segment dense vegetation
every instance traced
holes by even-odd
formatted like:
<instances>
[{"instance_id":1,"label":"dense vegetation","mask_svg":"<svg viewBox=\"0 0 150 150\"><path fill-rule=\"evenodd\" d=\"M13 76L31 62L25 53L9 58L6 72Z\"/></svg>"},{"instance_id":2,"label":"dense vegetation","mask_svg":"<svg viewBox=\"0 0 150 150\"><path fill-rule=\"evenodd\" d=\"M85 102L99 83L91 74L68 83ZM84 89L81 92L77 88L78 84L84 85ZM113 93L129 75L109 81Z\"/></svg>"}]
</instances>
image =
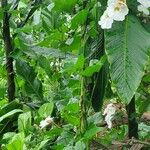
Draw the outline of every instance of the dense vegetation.
<instances>
[{"instance_id":1,"label":"dense vegetation","mask_svg":"<svg viewBox=\"0 0 150 150\"><path fill-rule=\"evenodd\" d=\"M105 150L110 149L128 149L137 150L150 148L150 62L149 58L150 42L150 4L149 0L70 0L1 0L0 4L0 23L1 27L0 38L0 149L5 150L82 150L86 149L97 150L101 149Z\"/></svg>"}]
</instances>

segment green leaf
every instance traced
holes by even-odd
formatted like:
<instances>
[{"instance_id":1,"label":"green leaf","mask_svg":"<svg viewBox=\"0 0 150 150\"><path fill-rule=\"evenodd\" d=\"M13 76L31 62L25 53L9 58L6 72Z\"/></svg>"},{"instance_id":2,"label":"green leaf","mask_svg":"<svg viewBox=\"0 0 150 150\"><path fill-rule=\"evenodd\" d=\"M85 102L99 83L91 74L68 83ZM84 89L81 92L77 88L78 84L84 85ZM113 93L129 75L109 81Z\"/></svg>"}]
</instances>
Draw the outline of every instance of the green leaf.
<instances>
[{"instance_id":1,"label":"green leaf","mask_svg":"<svg viewBox=\"0 0 150 150\"><path fill-rule=\"evenodd\" d=\"M41 106L38 111L39 115L44 118L45 116L45 118L49 116L51 116L54 106L53 102L49 102L51 103L46 103Z\"/></svg>"},{"instance_id":2,"label":"green leaf","mask_svg":"<svg viewBox=\"0 0 150 150\"><path fill-rule=\"evenodd\" d=\"M72 124L77 126L78 125L80 124L79 113L80 108L78 103L71 103L66 106L65 107L61 115L62 115L62 118L68 122Z\"/></svg>"},{"instance_id":3,"label":"green leaf","mask_svg":"<svg viewBox=\"0 0 150 150\"><path fill-rule=\"evenodd\" d=\"M104 56L99 60L101 61L98 61L95 65L87 67L82 73L83 76L90 77L96 72L99 72L102 67L106 61L106 56Z\"/></svg>"},{"instance_id":4,"label":"green leaf","mask_svg":"<svg viewBox=\"0 0 150 150\"><path fill-rule=\"evenodd\" d=\"M48 35L51 34L50 26L49 25L46 21L47 20L42 19L42 24L44 29Z\"/></svg>"},{"instance_id":5,"label":"green leaf","mask_svg":"<svg viewBox=\"0 0 150 150\"><path fill-rule=\"evenodd\" d=\"M75 15L71 21L71 28L74 29L78 28L78 26L84 24L87 18L88 12L88 10L84 9L82 10Z\"/></svg>"},{"instance_id":6,"label":"green leaf","mask_svg":"<svg viewBox=\"0 0 150 150\"><path fill-rule=\"evenodd\" d=\"M50 61L47 60L49 59L45 58L47 57L41 56L39 58L38 56L38 61L41 68L43 68L49 77L50 78L52 74L52 72L50 68Z\"/></svg>"},{"instance_id":7,"label":"green leaf","mask_svg":"<svg viewBox=\"0 0 150 150\"><path fill-rule=\"evenodd\" d=\"M80 141L78 141L75 145L74 149L77 150L85 150L86 148L86 146L84 142Z\"/></svg>"},{"instance_id":8,"label":"green leaf","mask_svg":"<svg viewBox=\"0 0 150 150\"><path fill-rule=\"evenodd\" d=\"M37 145L39 146L35 149L40 150L46 145L46 143L50 140L48 139L44 140L39 144L41 145Z\"/></svg>"},{"instance_id":9,"label":"green leaf","mask_svg":"<svg viewBox=\"0 0 150 150\"><path fill-rule=\"evenodd\" d=\"M0 117L0 122L7 118L11 117L12 116L17 113L21 113L23 111L20 109L15 109L11 111Z\"/></svg>"},{"instance_id":10,"label":"green leaf","mask_svg":"<svg viewBox=\"0 0 150 150\"><path fill-rule=\"evenodd\" d=\"M25 62L26 61L17 60L16 61L16 67L18 75L19 75L25 79L26 80L28 80L28 82L32 82L35 78L36 77L36 73L34 71L33 67L29 66L30 65Z\"/></svg>"},{"instance_id":11,"label":"green leaf","mask_svg":"<svg viewBox=\"0 0 150 150\"><path fill-rule=\"evenodd\" d=\"M48 130L45 134L50 138L56 137L60 135L63 131L63 128L59 128L55 127L56 128L52 128L49 132Z\"/></svg>"},{"instance_id":12,"label":"green leaf","mask_svg":"<svg viewBox=\"0 0 150 150\"><path fill-rule=\"evenodd\" d=\"M92 115L87 118L88 124L96 124L94 125L99 124L103 121L103 117L101 113L101 112L98 112Z\"/></svg>"},{"instance_id":13,"label":"green leaf","mask_svg":"<svg viewBox=\"0 0 150 150\"><path fill-rule=\"evenodd\" d=\"M25 53L30 56L37 54L35 55L41 56L41 55L45 57L58 58L75 58L75 56L70 53L65 53L60 51L62 50L51 48L49 48L37 46L29 46L27 50L26 49Z\"/></svg>"},{"instance_id":14,"label":"green leaf","mask_svg":"<svg viewBox=\"0 0 150 150\"><path fill-rule=\"evenodd\" d=\"M25 135L29 134L29 130L31 129L31 120L32 116L31 118L31 112L25 112L27 113L20 114L18 118L18 128L19 132L24 132Z\"/></svg>"},{"instance_id":15,"label":"green leaf","mask_svg":"<svg viewBox=\"0 0 150 150\"><path fill-rule=\"evenodd\" d=\"M22 105L20 104L18 100L15 100L11 102L7 104L6 104L2 107L0 109L0 116L4 115L9 112L15 109L17 109L21 108Z\"/></svg>"},{"instance_id":16,"label":"green leaf","mask_svg":"<svg viewBox=\"0 0 150 150\"><path fill-rule=\"evenodd\" d=\"M90 125L84 135L84 139L88 139L87 140L92 138L94 136L99 132L103 130L103 128L101 127L97 127L96 125L92 125L91 127Z\"/></svg>"},{"instance_id":17,"label":"green leaf","mask_svg":"<svg viewBox=\"0 0 150 150\"><path fill-rule=\"evenodd\" d=\"M30 95L34 95L36 97L40 100L42 100L43 96L42 89L42 83L37 79L36 74L34 71L33 67L29 66L28 63L25 62L20 60L16 60L16 68L18 75L19 75L26 81L24 87L25 85L25 88L26 92Z\"/></svg>"},{"instance_id":18,"label":"green leaf","mask_svg":"<svg viewBox=\"0 0 150 150\"><path fill-rule=\"evenodd\" d=\"M67 11L67 12L71 11L73 7L74 7L78 0L54 0L52 1L56 4L55 5L54 9L58 11Z\"/></svg>"},{"instance_id":19,"label":"green leaf","mask_svg":"<svg viewBox=\"0 0 150 150\"><path fill-rule=\"evenodd\" d=\"M117 92L120 97L126 104L130 102L140 84L142 78L144 74L144 68L147 62L148 58L148 50L150 47L150 34L148 34L140 23L137 19L136 17L129 15L124 22L118 22L114 25L112 29L107 31L106 33L105 42L106 40L105 46L106 44L106 52L110 66L110 72L112 80L115 85Z\"/></svg>"},{"instance_id":20,"label":"green leaf","mask_svg":"<svg viewBox=\"0 0 150 150\"><path fill-rule=\"evenodd\" d=\"M24 148L24 134L22 133L17 133L19 134L15 134L11 141L9 141L9 142L6 146L7 150L23 150Z\"/></svg>"},{"instance_id":21,"label":"green leaf","mask_svg":"<svg viewBox=\"0 0 150 150\"><path fill-rule=\"evenodd\" d=\"M4 99L0 100L0 109L6 104L8 103L7 99Z\"/></svg>"},{"instance_id":22,"label":"green leaf","mask_svg":"<svg viewBox=\"0 0 150 150\"><path fill-rule=\"evenodd\" d=\"M78 58L77 63L76 61L75 68L78 70L80 70L84 68L84 65L85 59L83 55L80 55Z\"/></svg>"}]
</instances>

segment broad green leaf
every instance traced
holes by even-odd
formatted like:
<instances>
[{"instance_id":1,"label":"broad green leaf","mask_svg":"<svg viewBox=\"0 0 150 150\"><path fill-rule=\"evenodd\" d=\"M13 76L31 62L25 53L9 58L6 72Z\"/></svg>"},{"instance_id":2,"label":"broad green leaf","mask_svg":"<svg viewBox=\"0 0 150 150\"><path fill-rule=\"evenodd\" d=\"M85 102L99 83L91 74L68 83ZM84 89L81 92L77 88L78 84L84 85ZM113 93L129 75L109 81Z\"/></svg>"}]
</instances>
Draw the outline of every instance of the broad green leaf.
<instances>
[{"instance_id":1,"label":"broad green leaf","mask_svg":"<svg viewBox=\"0 0 150 150\"><path fill-rule=\"evenodd\" d=\"M7 118L11 117L12 116L17 113L21 113L23 111L20 109L15 109L11 111L0 117L0 122Z\"/></svg>"},{"instance_id":2,"label":"broad green leaf","mask_svg":"<svg viewBox=\"0 0 150 150\"><path fill-rule=\"evenodd\" d=\"M101 61L98 61L95 65L87 67L82 73L82 75L88 77L92 76L95 72L99 72L102 67L104 64L106 60L106 56L104 56L99 60Z\"/></svg>"},{"instance_id":3,"label":"broad green leaf","mask_svg":"<svg viewBox=\"0 0 150 150\"><path fill-rule=\"evenodd\" d=\"M51 116L54 106L53 102L49 102L51 103L46 103L41 106L38 111L39 115L43 118L45 117L45 118L49 116Z\"/></svg>"},{"instance_id":4,"label":"broad green leaf","mask_svg":"<svg viewBox=\"0 0 150 150\"><path fill-rule=\"evenodd\" d=\"M84 9L82 10L75 15L71 21L71 28L75 29L80 25L84 24L87 18L88 12L88 10Z\"/></svg>"},{"instance_id":5,"label":"broad green leaf","mask_svg":"<svg viewBox=\"0 0 150 150\"><path fill-rule=\"evenodd\" d=\"M88 139L87 140L92 138L94 136L99 132L103 130L103 127L97 127L96 125L92 125L91 127L90 125L84 135L84 139Z\"/></svg>"},{"instance_id":6,"label":"broad green leaf","mask_svg":"<svg viewBox=\"0 0 150 150\"><path fill-rule=\"evenodd\" d=\"M0 110L6 103L7 105L8 101L7 99L3 99L1 100L0 101Z\"/></svg>"},{"instance_id":7,"label":"broad green leaf","mask_svg":"<svg viewBox=\"0 0 150 150\"><path fill-rule=\"evenodd\" d=\"M51 130L46 132L46 134L49 138L53 137L51 138L58 136L63 132L63 128L58 128L56 127L52 129Z\"/></svg>"},{"instance_id":8,"label":"broad green leaf","mask_svg":"<svg viewBox=\"0 0 150 150\"><path fill-rule=\"evenodd\" d=\"M101 112L98 112L92 115L87 118L88 124L96 124L94 125L99 124L103 121L103 117L101 113Z\"/></svg>"},{"instance_id":9,"label":"broad green leaf","mask_svg":"<svg viewBox=\"0 0 150 150\"><path fill-rule=\"evenodd\" d=\"M43 96L42 89L42 83L37 79L36 74L34 71L33 67L29 66L29 64L25 62L20 60L16 60L16 68L18 75L19 75L26 81L24 87L25 85L25 88L26 92L30 95L34 95L36 97L40 100L42 100Z\"/></svg>"},{"instance_id":10,"label":"broad green leaf","mask_svg":"<svg viewBox=\"0 0 150 150\"><path fill-rule=\"evenodd\" d=\"M54 9L58 11L71 11L73 7L74 7L78 0L54 0L52 1L56 4L55 5Z\"/></svg>"},{"instance_id":11,"label":"broad green leaf","mask_svg":"<svg viewBox=\"0 0 150 150\"><path fill-rule=\"evenodd\" d=\"M40 144L36 149L37 150L41 150L46 144L49 140L48 138L47 140L43 140Z\"/></svg>"},{"instance_id":12,"label":"broad green leaf","mask_svg":"<svg viewBox=\"0 0 150 150\"><path fill-rule=\"evenodd\" d=\"M51 31L49 26L47 22L45 21L47 20L42 19L42 23L43 27L47 34L51 34Z\"/></svg>"},{"instance_id":13,"label":"broad green leaf","mask_svg":"<svg viewBox=\"0 0 150 150\"><path fill-rule=\"evenodd\" d=\"M86 146L84 142L82 141L78 141L75 145L74 149L77 150L85 150L86 148Z\"/></svg>"},{"instance_id":14,"label":"broad green leaf","mask_svg":"<svg viewBox=\"0 0 150 150\"><path fill-rule=\"evenodd\" d=\"M79 125L80 121L79 116L79 109L80 111L79 104L77 103L71 103L67 105L64 109L62 113L62 118L63 118L68 122L74 125Z\"/></svg>"},{"instance_id":15,"label":"broad green leaf","mask_svg":"<svg viewBox=\"0 0 150 150\"><path fill-rule=\"evenodd\" d=\"M12 139L12 137L17 133L15 132L8 132L3 135L3 140L7 140L8 141Z\"/></svg>"},{"instance_id":16,"label":"broad green leaf","mask_svg":"<svg viewBox=\"0 0 150 150\"><path fill-rule=\"evenodd\" d=\"M144 68L147 62L148 58L148 50L150 47L150 35L143 27L137 19L137 18L131 15L129 15L124 22L118 22L114 25L112 29L107 32L106 31L105 38L106 52L110 66L110 75L120 97L126 104L130 102L140 84L142 77L144 74Z\"/></svg>"},{"instance_id":17,"label":"broad green leaf","mask_svg":"<svg viewBox=\"0 0 150 150\"><path fill-rule=\"evenodd\" d=\"M84 68L84 65L85 59L83 55L80 55L78 58L77 63L76 61L75 68L78 70L80 70Z\"/></svg>"},{"instance_id":18,"label":"broad green leaf","mask_svg":"<svg viewBox=\"0 0 150 150\"><path fill-rule=\"evenodd\" d=\"M42 100L43 96L42 89L42 84L39 79L35 78L32 82L29 82L27 81L24 86L25 86L25 91L30 95L32 95L36 97L40 100Z\"/></svg>"},{"instance_id":19,"label":"broad green leaf","mask_svg":"<svg viewBox=\"0 0 150 150\"><path fill-rule=\"evenodd\" d=\"M79 126L80 123L79 116L78 116L74 114L74 115L67 113L65 115L64 113L62 117L65 119L63 120L65 120L69 123L70 123L75 126Z\"/></svg>"},{"instance_id":20,"label":"broad green leaf","mask_svg":"<svg viewBox=\"0 0 150 150\"><path fill-rule=\"evenodd\" d=\"M0 116L2 116L15 109L18 109L22 107L22 103L21 105L18 100L15 100L11 102L6 104L0 108Z\"/></svg>"},{"instance_id":21,"label":"broad green leaf","mask_svg":"<svg viewBox=\"0 0 150 150\"><path fill-rule=\"evenodd\" d=\"M24 134L22 133L17 133L19 134L15 134L11 141L9 141L9 142L6 146L7 150L23 150L24 148Z\"/></svg>"},{"instance_id":22,"label":"broad green leaf","mask_svg":"<svg viewBox=\"0 0 150 150\"><path fill-rule=\"evenodd\" d=\"M49 48L37 46L31 46L33 47L29 47L27 48L29 49L24 52L26 53L30 56L34 54L33 53L37 54L38 56L42 56L41 55L46 57L59 58L71 58L69 57L74 58L75 56L70 53L64 53L60 51L62 50L51 48Z\"/></svg>"},{"instance_id":23,"label":"broad green leaf","mask_svg":"<svg viewBox=\"0 0 150 150\"><path fill-rule=\"evenodd\" d=\"M29 64L28 64L24 61L18 60L17 59L16 64L17 73L26 80L30 80L27 82L32 82L35 78L36 77L36 73L34 71L33 67L29 66Z\"/></svg>"},{"instance_id":24,"label":"broad green leaf","mask_svg":"<svg viewBox=\"0 0 150 150\"><path fill-rule=\"evenodd\" d=\"M24 132L25 136L26 135L28 134L30 129L31 129L31 121L32 117L31 116L31 112L25 112L27 113L20 114L18 118L18 128L19 132Z\"/></svg>"},{"instance_id":25,"label":"broad green leaf","mask_svg":"<svg viewBox=\"0 0 150 150\"><path fill-rule=\"evenodd\" d=\"M49 77L51 77L52 73L51 69L50 68L50 61L48 61L48 59L46 57L42 56L41 55L38 59L39 64L41 68L43 68Z\"/></svg>"}]
</instances>

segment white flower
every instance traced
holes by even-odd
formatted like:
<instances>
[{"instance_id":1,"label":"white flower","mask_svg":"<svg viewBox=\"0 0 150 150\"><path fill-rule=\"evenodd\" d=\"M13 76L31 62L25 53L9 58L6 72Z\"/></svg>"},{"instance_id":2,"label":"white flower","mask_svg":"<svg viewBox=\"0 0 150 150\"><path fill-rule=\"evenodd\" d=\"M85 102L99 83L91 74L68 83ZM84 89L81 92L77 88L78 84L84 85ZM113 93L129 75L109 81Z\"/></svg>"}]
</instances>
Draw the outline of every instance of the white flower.
<instances>
[{"instance_id":1,"label":"white flower","mask_svg":"<svg viewBox=\"0 0 150 150\"><path fill-rule=\"evenodd\" d=\"M146 8L150 7L150 0L137 0L138 2Z\"/></svg>"},{"instance_id":2,"label":"white flower","mask_svg":"<svg viewBox=\"0 0 150 150\"><path fill-rule=\"evenodd\" d=\"M99 22L99 26L100 25L102 29L110 29L112 26L112 24L114 20L117 21L122 21L124 20L126 15L128 14L129 10L126 3L126 0L108 0L107 7L107 8L104 13L101 17Z\"/></svg>"},{"instance_id":3,"label":"white flower","mask_svg":"<svg viewBox=\"0 0 150 150\"><path fill-rule=\"evenodd\" d=\"M53 117L52 119L49 115L46 119L41 121L39 126L42 128L40 129L42 129L51 124L52 124L53 120Z\"/></svg>"},{"instance_id":4,"label":"white flower","mask_svg":"<svg viewBox=\"0 0 150 150\"><path fill-rule=\"evenodd\" d=\"M149 11L148 8L147 8L142 5L138 5L138 11L142 12L146 15L149 15Z\"/></svg>"},{"instance_id":5,"label":"white flower","mask_svg":"<svg viewBox=\"0 0 150 150\"><path fill-rule=\"evenodd\" d=\"M110 6L110 5L115 3L119 0L108 0L107 5Z\"/></svg>"},{"instance_id":6,"label":"white flower","mask_svg":"<svg viewBox=\"0 0 150 150\"><path fill-rule=\"evenodd\" d=\"M107 11L105 11L103 15L101 17L99 22L98 23L101 27L103 29L110 29L112 26L113 20L114 19L109 16Z\"/></svg>"},{"instance_id":7,"label":"white flower","mask_svg":"<svg viewBox=\"0 0 150 150\"><path fill-rule=\"evenodd\" d=\"M119 21L123 21L124 20L126 15L128 14L129 10L126 4L127 3L125 3L120 0L119 0L115 2L110 4L107 8L108 15L114 19L114 20Z\"/></svg>"},{"instance_id":8,"label":"white flower","mask_svg":"<svg viewBox=\"0 0 150 150\"><path fill-rule=\"evenodd\" d=\"M111 104L108 104L104 111L103 115L105 115L105 120L108 126L108 128L112 128L112 119L116 111L116 106L115 108L114 104L110 103Z\"/></svg>"}]
</instances>

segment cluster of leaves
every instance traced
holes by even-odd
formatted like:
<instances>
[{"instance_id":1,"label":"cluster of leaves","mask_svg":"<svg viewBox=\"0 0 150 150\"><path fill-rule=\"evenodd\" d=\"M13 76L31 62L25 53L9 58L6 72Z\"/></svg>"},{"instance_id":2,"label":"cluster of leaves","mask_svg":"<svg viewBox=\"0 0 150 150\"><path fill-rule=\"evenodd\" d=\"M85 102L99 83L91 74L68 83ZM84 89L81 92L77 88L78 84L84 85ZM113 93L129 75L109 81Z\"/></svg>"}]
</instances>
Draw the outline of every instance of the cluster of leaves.
<instances>
[{"instance_id":1,"label":"cluster of leaves","mask_svg":"<svg viewBox=\"0 0 150 150\"><path fill-rule=\"evenodd\" d=\"M137 106L139 114L149 110L148 106L149 88L149 62L147 66L150 44L149 22L141 24L142 21L134 14L129 14L124 22L118 22L114 24L112 29L105 32L105 39L99 37L104 33L99 28L97 24L100 15L102 15L107 0L101 2L97 0L88 1L84 0L47 0L43 1L37 0L31 4L29 0L10 1L7 9L11 15L10 20L10 26L14 50L11 56L14 60L15 76L15 83L16 87L15 96L15 101L9 102L7 98L7 80L4 49L2 33L0 33L0 111L0 141L1 149L14 150L33 149L57 149L55 150L68 149L82 150L86 149L88 141L92 139L96 134L105 129L104 127L97 127L103 120L102 116L100 112L93 114L92 104L95 110L99 110L104 97L104 93L103 89L106 89L106 83L108 83L108 91L111 91L110 84L118 91L111 95L106 90L105 99L111 99L112 95L120 99L123 104L128 104L134 95L137 95ZM80 101L81 82L81 77L87 78L90 86L94 79L100 76L97 74L103 69L108 71L107 62L108 59L110 70L107 77L105 73L101 78L105 76L102 81L98 82L98 87L104 83L100 89L103 93L97 92L98 98L93 104L90 98L86 101L88 109L87 123L88 125L84 134L80 133L81 114L79 101ZM107 132L100 138L100 142L106 145L111 143L112 138L120 140L124 138L127 133L127 126L122 126ZM48 116L54 117L54 121L51 125L44 129L39 128L40 121ZM148 138L149 125L141 124L141 136L143 139ZM96 63L89 66L90 59L97 59ZM138 3L133 0L128 3L133 11L132 5ZM88 93L87 97L97 98L92 90L92 94ZM0 7L0 21L2 24L3 11ZM31 10L35 11L30 19L26 21ZM18 3L17 9L11 7ZM143 75L145 75L142 83L139 89ZM100 44L104 40L105 45ZM105 63L107 68L103 68ZM108 80L110 74L111 81ZM105 48L107 54L103 51ZM96 139L99 142L99 138Z\"/></svg>"}]
</instances>

